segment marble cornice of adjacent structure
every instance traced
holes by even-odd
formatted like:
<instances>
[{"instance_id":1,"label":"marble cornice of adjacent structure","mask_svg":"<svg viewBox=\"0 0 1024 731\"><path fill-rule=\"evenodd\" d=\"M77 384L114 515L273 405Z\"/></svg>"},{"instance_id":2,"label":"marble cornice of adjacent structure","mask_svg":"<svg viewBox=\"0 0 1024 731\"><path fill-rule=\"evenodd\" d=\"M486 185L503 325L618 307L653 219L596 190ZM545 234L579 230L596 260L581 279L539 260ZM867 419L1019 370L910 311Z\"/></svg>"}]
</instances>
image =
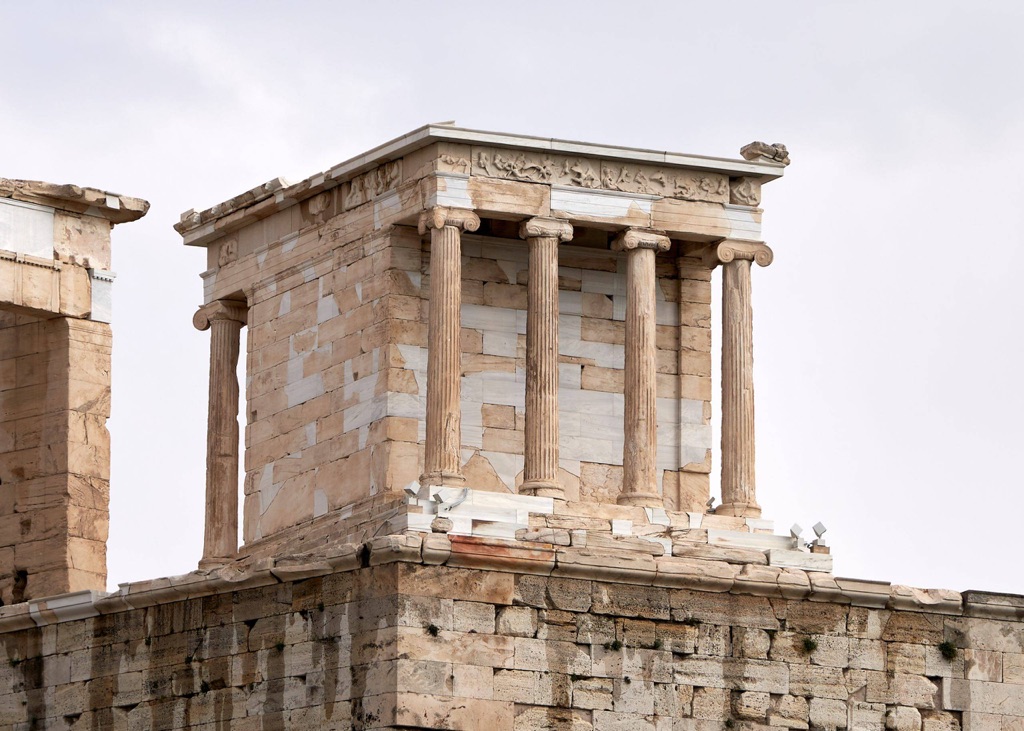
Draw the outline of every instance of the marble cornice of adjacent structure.
<instances>
[{"instance_id":1,"label":"marble cornice of adjacent structure","mask_svg":"<svg viewBox=\"0 0 1024 731\"><path fill-rule=\"evenodd\" d=\"M59 259L38 257L23 253L0 249L0 259L27 265L39 267L56 271L60 271L62 267L62 263Z\"/></svg>"},{"instance_id":2,"label":"marble cornice of adjacent structure","mask_svg":"<svg viewBox=\"0 0 1024 731\"><path fill-rule=\"evenodd\" d=\"M151 205L145 200L96 189L68 184L56 184L39 181L21 180L0 178L0 198L7 198L50 207L71 212L103 218L115 224L133 221L143 217Z\"/></svg>"},{"instance_id":3,"label":"marble cornice of adjacent structure","mask_svg":"<svg viewBox=\"0 0 1024 731\"><path fill-rule=\"evenodd\" d=\"M280 176L203 211L187 210L173 227L189 245L204 246L217 237L345 183L339 210L347 210L396 188L403 180L402 157L431 144L441 142L473 146L470 160L446 153L437 157L438 171L445 167L455 174L475 170L477 163L475 152L499 149L511 162L496 168L491 157L491 176L519 180L522 175L549 176L543 165L545 159L561 161L562 167L552 167L550 179L532 181L598 190L606 180L611 190L641 194L646 188L653 197L675 197L690 200L730 203L730 178L767 182L783 175L785 164L763 156L753 160L721 158L463 129L445 125L427 125L293 185ZM753 206L759 187L746 185L742 202ZM589 174L573 162L581 160L597 165ZM527 162L526 156L539 157L539 163Z\"/></svg>"},{"instance_id":4,"label":"marble cornice of adjacent structure","mask_svg":"<svg viewBox=\"0 0 1024 731\"><path fill-rule=\"evenodd\" d=\"M854 606L987 619L1020 621L1024 616L1024 596L972 591L923 590L880 582L841 578L826 573L748 565L738 566L719 561L688 560L669 556L657 557L613 550L565 547L511 540L439 534L379 536L364 543L336 544L319 556L305 555L268 558L243 566L233 564L214 570L124 584L114 593L85 591L44 598L0 608L0 634L280 583L294 581L392 563L402 563L573 578L665 588L844 604Z\"/></svg>"}]
</instances>

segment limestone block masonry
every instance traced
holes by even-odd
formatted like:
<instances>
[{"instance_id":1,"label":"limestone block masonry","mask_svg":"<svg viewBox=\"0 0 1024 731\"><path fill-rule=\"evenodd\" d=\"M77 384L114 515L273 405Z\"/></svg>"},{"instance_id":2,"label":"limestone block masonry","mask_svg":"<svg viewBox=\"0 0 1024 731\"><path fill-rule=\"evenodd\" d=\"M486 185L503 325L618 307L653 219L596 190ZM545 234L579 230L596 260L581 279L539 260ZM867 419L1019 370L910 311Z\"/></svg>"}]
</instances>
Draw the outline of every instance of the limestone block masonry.
<instances>
[{"instance_id":1,"label":"limestone block masonry","mask_svg":"<svg viewBox=\"0 0 1024 731\"><path fill-rule=\"evenodd\" d=\"M72 591L105 589L110 467L110 446L106 424L110 407L111 304L111 226L136 220L148 211L148 202L89 188L30 181L0 179L0 603L5 604Z\"/></svg>"},{"instance_id":2,"label":"limestone block masonry","mask_svg":"<svg viewBox=\"0 0 1024 731\"><path fill-rule=\"evenodd\" d=\"M821 573L599 549L435 535L381 537L362 545L341 544L324 553L126 585L113 595L82 593L0 609L0 728L167 729L387 729L408 728L513 731L544 729L890 729L894 731L1016 731L1024 721L1024 598L981 593L927 592L879 583L836 579Z\"/></svg>"}]
</instances>

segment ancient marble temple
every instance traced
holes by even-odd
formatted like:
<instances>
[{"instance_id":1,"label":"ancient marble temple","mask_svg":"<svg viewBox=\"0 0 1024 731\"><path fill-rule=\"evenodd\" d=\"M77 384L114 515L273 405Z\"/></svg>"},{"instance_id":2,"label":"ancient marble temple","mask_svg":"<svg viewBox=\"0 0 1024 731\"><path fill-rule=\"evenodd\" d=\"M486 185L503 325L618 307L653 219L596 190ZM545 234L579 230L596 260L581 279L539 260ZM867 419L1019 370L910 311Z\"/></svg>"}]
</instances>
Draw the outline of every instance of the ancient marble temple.
<instances>
[{"instance_id":1,"label":"ancient marble temple","mask_svg":"<svg viewBox=\"0 0 1024 731\"><path fill-rule=\"evenodd\" d=\"M26 540L66 542L81 525L81 489L57 491L62 528L27 518L46 490L3 465L0 510L0 549L13 555L0 576L0 729L410 729L722 731L777 728L912 731L1024 731L1024 596L928 590L833 576L831 551L821 536L806 543L798 526L780 536L762 514L755 479L752 292L775 256L761 235L761 186L781 177L790 159L783 144L750 143L732 160L428 125L296 184L276 179L204 211L187 211L175 227L186 244L207 249L202 301L192 320L210 342L205 538L197 571L104 590L105 566L98 560L83 578L75 552L60 554L43 569L27 560ZM31 466L42 448L24 404L39 404L22 372L40 348L20 319L98 318L105 286L93 283L91 313L81 289L64 307L64 262L80 262L82 237L48 239L43 225L38 248L66 253L52 263L25 260L19 238L8 262L45 268L59 296L27 311L23 284L0 289L7 318L0 363L0 450ZM143 214L143 203L108 195L89 215L120 223ZM13 198L60 209L68 199L37 183L50 198ZM51 379L67 378L67 361L49 356ZM89 515L106 527L105 499ZM711 461L720 462L721 484L710 485ZM712 286L721 288L721 312L712 312ZM80 280L110 281L87 266ZM46 412L77 415L64 401ZM713 370L719 369L721 394L711 394ZM712 363L712 332L722 357ZM106 480L106 461L90 467Z\"/></svg>"},{"instance_id":2,"label":"ancient marble temple","mask_svg":"<svg viewBox=\"0 0 1024 731\"><path fill-rule=\"evenodd\" d=\"M710 494L711 442L711 281L714 268L723 268L724 492L716 515L756 519L751 350L751 265L768 266L773 252L760 238L760 185L780 177L788 160L784 146L749 145L737 161L493 134L432 125L294 186L276 180L202 213L187 212L177 227L187 244L208 249L204 304L196 315L196 326L212 330L206 562L235 555L238 384L234 375L242 325L247 325L247 418L243 536L246 544L263 541L320 516L347 512L356 531L368 506L399 500L389 528L427 530L438 507L457 499L467 506L452 515L456 533L514 538L534 509L609 504L704 514ZM474 518L466 511L476 502L486 507Z\"/></svg>"}]
</instances>

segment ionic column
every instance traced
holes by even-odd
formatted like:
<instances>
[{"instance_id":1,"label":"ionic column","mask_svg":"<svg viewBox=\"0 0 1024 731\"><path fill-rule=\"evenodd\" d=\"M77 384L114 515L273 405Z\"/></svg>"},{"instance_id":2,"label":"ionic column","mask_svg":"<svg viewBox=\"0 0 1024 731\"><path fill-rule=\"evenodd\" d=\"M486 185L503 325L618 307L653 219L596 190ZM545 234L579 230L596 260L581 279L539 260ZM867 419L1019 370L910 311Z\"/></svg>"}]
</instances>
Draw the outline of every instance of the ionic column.
<instances>
[{"instance_id":1,"label":"ionic column","mask_svg":"<svg viewBox=\"0 0 1024 731\"><path fill-rule=\"evenodd\" d=\"M520 237L527 240L529 261L527 299L524 481L519 492L565 500L565 494L558 481L559 436L558 425L558 329L559 323L558 264L558 243L572 240L573 228L567 221L545 218L534 218L520 224Z\"/></svg>"},{"instance_id":2,"label":"ionic column","mask_svg":"<svg viewBox=\"0 0 1024 731\"><path fill-rule=\"evenodd\" d=\"M232 559L238 550L238 481L239 459L239 386L237 376L241 327L246 323L247 309L244 303L220 300L201 307L193 317L193 323L198 330L211 329L210 369L209 381L205 529L204 549L200 567L222 564Z\"/></svg>"},{"instance_id":3,"label":"ionic column","mask_svg":"<svg viewBox=\"0 0 1024 731\"><path fill-rule=\"evenodd\" d=\"M612 249L627 252L627 293L625 330L623 489L616 501L620 504L662 508L663 500L657 491L656 470L657 431L656 398L656 252L669 250L670 242L668 237L652 231L629 229L614 240Z\"/></svg>"},{"instance_id":4,"label":"ionic column","mask_svg":"<svg viewBox=\"0 0 1024 731\"><path fill-rule=\"evenodd\" d=\"M722 316L722 419L721 434L722 456L721 479L722 504L715 510L716 514L757 518L762 513L756 499L755 480L755 453L751 275L751 261L766 267L773 261L773 253L767 245L759 242L725 240L705 250L704 262L711 267L721 264L723 277Z\"/></svg>"},{"instance_id":5,"label":"ionic column","mask_svg":"<svg viewBox=\"0 0 1024 731\"><path fill-rule=\"evenodd\" d=\"M420 235L431 232L430 276L425 463L420 486L464 483L460 460L461 438L460 384L461 372L460 330L461 326L461 231L476 231L480 224L478 216L469 210L436 207L421 214L419 222Z\"/></svg>"}]
</instances>

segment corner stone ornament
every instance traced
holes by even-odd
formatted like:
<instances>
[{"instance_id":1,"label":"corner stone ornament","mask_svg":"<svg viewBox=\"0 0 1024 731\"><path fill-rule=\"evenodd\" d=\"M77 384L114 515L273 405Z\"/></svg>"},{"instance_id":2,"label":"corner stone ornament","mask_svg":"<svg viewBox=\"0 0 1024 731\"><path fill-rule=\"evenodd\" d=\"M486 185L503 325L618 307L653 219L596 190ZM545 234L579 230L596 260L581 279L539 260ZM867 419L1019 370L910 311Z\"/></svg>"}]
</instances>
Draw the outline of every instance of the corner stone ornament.
<instances>
[{"instance_id":1,"label":"corner stone ornament","mask_svg":"<svg viewBox=\"0 0 1024 731\"><path fill-rule=\"evenodd\" d=\"M710 268L723 265L722 328L722 474L721 478L722 504L715 510L716 514L758 518L762 513L756 499L752 317L751 290L751 261L765 268L773 262L773 251L763 242L724 240L704 250L703 261Z\"/></svg>"},{"instance_id":2,"label":"corner stone ornament","mask_svg":"<svg viewBox=\"0 0 1024 731\"><path fill-rule=\"evenodd\" d=\"M779 143L774 143L770 144L759 141L755 141L741 148L740 153L743 158L749 161L754 161L761 160L775 162L787 166L790 164L790 158L786 145Z\"/></svg>"}]
</instances>

